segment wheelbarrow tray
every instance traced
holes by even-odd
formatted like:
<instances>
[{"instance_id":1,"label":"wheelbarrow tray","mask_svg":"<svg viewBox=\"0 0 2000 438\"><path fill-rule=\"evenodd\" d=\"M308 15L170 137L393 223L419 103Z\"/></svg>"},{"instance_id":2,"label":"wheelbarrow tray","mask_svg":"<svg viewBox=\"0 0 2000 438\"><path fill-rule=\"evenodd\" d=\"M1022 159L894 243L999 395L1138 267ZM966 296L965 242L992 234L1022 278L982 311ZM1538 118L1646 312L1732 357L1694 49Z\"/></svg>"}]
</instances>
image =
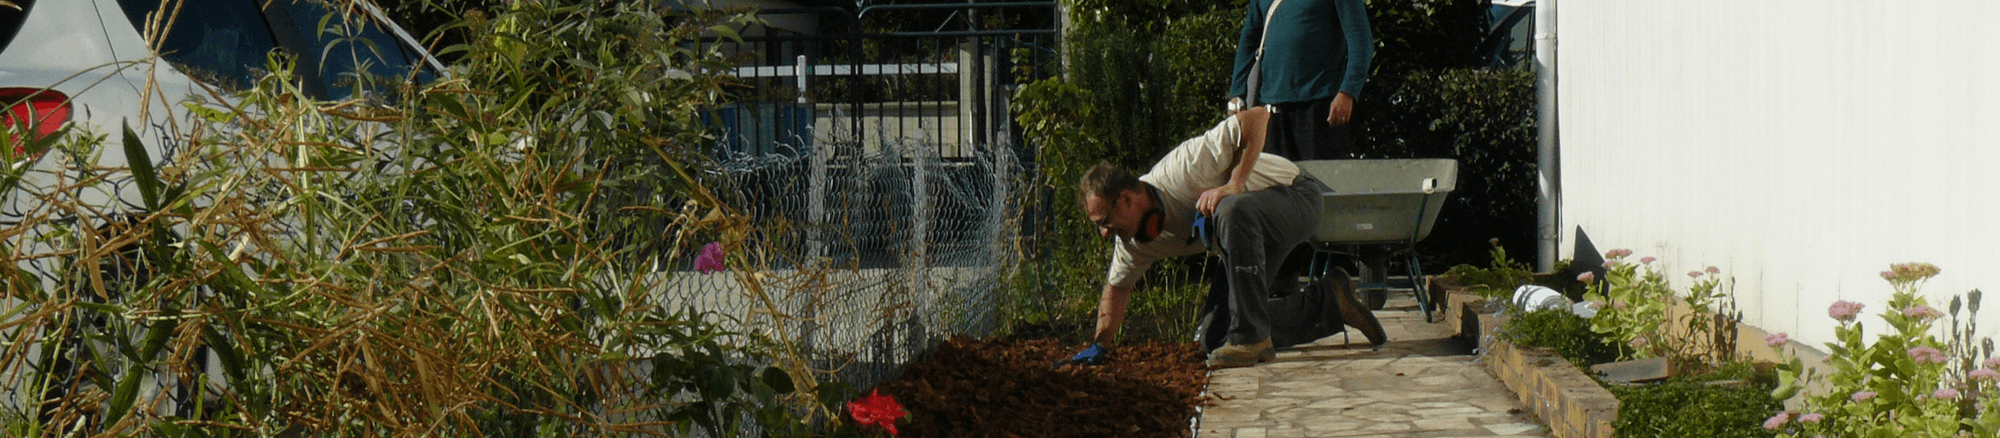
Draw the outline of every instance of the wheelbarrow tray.
<instances>
[{"instance_id":1,"label":"wheelbarrow tray","mask_svg":"<svg viewBox=\"0 0 2000 438\"><path fill-rule=\"evenodd\" d=\"M1457 161L1450 159L1370 159L1366 160L1318 160L1297 162L1301 169L1327 185L1332 190L1322 194L1323 207L1319 226L1313 238L1315 242L1337 244L1412 244L1428 236L1448 194L1455 188ZM1432 187L1426 194L1426 186Z\"/></svg>"}]
</instances>

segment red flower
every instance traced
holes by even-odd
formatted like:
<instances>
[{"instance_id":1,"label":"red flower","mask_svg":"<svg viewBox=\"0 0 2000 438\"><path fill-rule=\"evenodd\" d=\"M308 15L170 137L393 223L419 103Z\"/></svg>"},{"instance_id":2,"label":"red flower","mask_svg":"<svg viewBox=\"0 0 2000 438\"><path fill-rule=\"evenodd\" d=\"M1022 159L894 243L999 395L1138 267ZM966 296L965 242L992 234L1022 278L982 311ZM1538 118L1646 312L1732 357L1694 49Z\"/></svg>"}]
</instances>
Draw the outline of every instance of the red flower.
<instances>
[{"instance_id":1,"label":"red flower","mask_svg":"<svg viewBox=\"0 0 2000 438\"><path fill-rule=\"evenodd\" d=\"M902 406L891 397L879 395L879 390L875 390L868 396L847 404L851 415L857 425L877 425L888 431L892 437L898 434L895 424L896 420L906 417L907 413Z\"/></svg>"}]
</instances>

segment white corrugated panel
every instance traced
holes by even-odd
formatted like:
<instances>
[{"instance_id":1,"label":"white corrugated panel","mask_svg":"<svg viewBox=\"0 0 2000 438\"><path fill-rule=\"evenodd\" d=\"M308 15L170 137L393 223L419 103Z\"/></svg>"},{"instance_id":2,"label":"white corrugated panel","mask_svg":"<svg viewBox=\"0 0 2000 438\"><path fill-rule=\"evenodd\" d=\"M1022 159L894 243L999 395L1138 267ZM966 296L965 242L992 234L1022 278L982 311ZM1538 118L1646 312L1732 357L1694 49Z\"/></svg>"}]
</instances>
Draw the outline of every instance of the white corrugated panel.
<instances>
[{"instance_id":1,"label":"white corrugated panel","mask_svg":"<svg viewBox=\"0 0 2000 438\"><path fill-rule=\"evenodd\" d=\"M1715 264L1734 279L1746 322L1815 345L1832 340L1833 322L1825 316L1828 304L1841 299L1867 303L1866 314L1882 311L1891 290L1877 274L1893 263L1925 260L1944 269L1924 290L1939 309L1954 295L1980 286L2000 293L2000 157L2000 26L1989 25L2000 4L1989 0L1909 2L1563 0L1558 11L1564 256L1569 258L1575 230L1581 227L1601 250L1620 247L1661 258L1660 267L1683 288L1687 271ZM1993 303L1982 318L1982 335L1991 336L2000 325L2000 303Z\"/></svg>"}]
</instances>

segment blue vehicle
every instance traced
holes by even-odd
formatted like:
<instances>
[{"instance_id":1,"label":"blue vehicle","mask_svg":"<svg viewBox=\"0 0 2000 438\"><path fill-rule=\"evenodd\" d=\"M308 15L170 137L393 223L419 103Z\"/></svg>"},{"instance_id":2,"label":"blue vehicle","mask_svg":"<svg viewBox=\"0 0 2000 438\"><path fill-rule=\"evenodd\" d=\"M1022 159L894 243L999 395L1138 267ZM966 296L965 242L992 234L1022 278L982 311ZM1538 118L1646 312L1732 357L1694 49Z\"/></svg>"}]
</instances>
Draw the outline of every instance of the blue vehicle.
<instances>
[{"instance_id":1,"label":"blue vehicle","mask_svg":"<svg viewBox=\"0 0 2000 438\"><path fill-rule=\"evenodd\" d=\"M1489 25L1487 33L1476 50L1482 57L1485 65L1492 67L1509 67L1532 61L1534 54L1535 0L1494 0L1487 16Z\"/></svg>"}]
</instances>

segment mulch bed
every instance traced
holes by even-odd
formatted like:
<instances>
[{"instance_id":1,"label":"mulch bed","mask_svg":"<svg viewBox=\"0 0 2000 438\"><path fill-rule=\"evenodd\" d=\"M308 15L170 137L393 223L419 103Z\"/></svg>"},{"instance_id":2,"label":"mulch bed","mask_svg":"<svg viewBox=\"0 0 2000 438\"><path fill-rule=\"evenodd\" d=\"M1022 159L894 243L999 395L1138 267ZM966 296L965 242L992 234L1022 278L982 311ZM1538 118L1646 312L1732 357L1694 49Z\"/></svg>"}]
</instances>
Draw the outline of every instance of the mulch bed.
<instances>
[{"instance_id":1,"label":"mulch bed","mask_svg":"<svg viewBox=\"0 0 2000 438\"><path fill-rule=\"evenodd\" d=\"M878 386L882 394L895 397L911 415L898 425L901 437L1186 437L1197 405L1204 402L1201 390L1207 379L1202 355L1194 343L1160 343L1117 346L1109 363L1090 367L1068 366L1055 370L1052 363L1080 351L1084 346L1046 339L1030 340L980 339L957 337L944 342L929 359L910 366L900 378Z\"/></svg>"}]
</instances>

